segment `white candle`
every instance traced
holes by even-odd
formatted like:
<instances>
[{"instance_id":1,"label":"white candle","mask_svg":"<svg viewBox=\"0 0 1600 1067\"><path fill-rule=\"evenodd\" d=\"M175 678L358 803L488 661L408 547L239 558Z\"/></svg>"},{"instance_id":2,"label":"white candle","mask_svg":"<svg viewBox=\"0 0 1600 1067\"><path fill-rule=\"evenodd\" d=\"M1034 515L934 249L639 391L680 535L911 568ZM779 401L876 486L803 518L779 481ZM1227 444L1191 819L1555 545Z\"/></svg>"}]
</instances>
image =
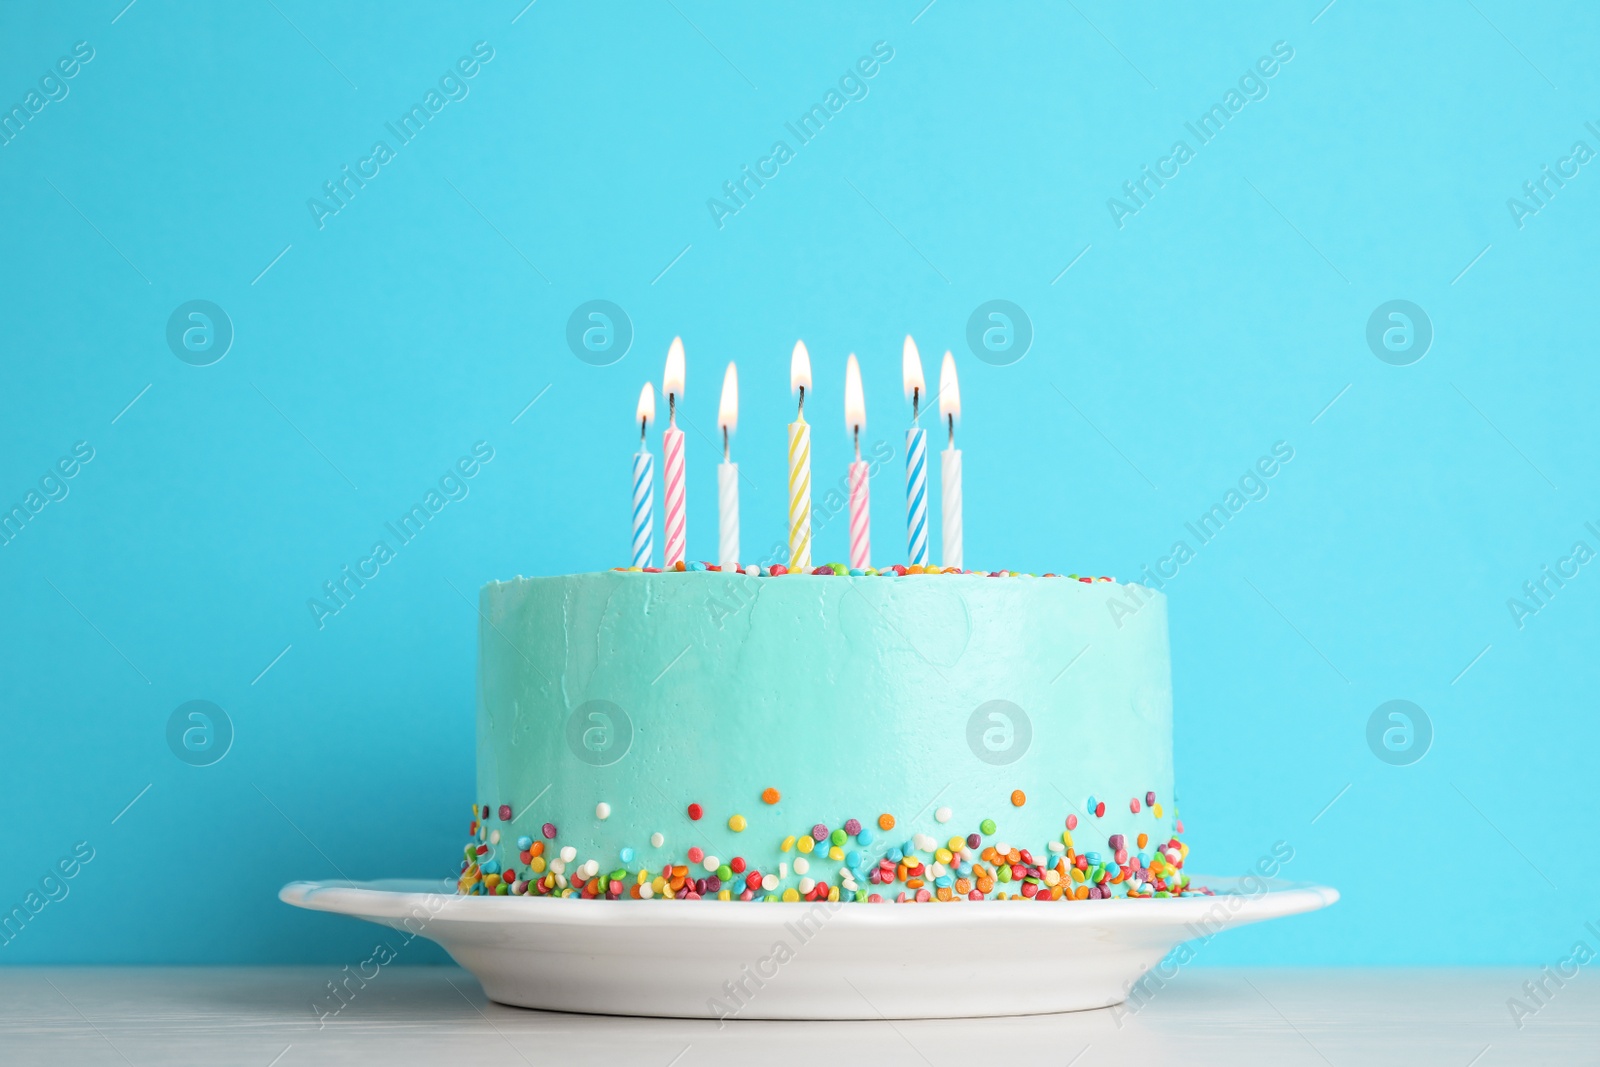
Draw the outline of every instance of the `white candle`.
<instances>
[{"instance_id":1,"label":"white candle","mask_svg":"<svg viewBox=\"0 0 1600 1067\"><path fill-rule=\"evenodd\" d=\"M643 386L635 415L640 425L640 450L633 455L632 473L633 477L631 558L633 567L642 568L650 566L653 554L653 455L648 449L646 441L646 429L653 420L655 411L653 387L649 382Z\"/></svg>"},{"instance_id":2,"label":"white candle","mask_svg":"<svg viewBox=\"0 0 1600 1067\"><path fill-rule=\"evenodd\" d=\"M849 566L851 570L865 570L870 567L870 513L867 465L860 458L860 435L865 423L864 396L857 359L853 353L848 358L846 371L845 406L847 428L852 434L855 460L849 466Z\"/></svg>"},{"instance_id":3,"label":"white candle","mask_svg":"<svg viewBox=\"0 0 1600 1067\"><path fill-rule=\"evenodd\" d=\"M674 569L684 563L686 546L686 489L684 443L684 433L676 427L675 418L676 403L683 393L685 374L684 349L680 338L675 337L669 347L662 389L669 399L669 426L663 437L664 454L665 540L664 569Z\"/></svg>"},{"instance_id":4,"label":"white candle","mask_svg":"<svg viewBox=\"0 0 1600 1067\"><path fill-rule=\"evenodd\" d=\"M954 424L960 413L960 396L953 355L947 350L941 366L939 402L940 412L947 422L949 436L947 447L941 454L942 565L947 568L963 569L963 550L961 452L954 447Z\"/></svg>"},{"instance_id":5,"label":"white candle","mask_svg":"<svg viewBox=\"0 0 1600 1067\"><path fill-rule=\"evenodd\" d=\"M719 547L718 564L725 570L737 569L740 555L738 468L731 460L730 436L737 424L738 394L736 366L730 361L726 370L719 407L718 425L722 431L724 448L724 462L718 465Z\"/></svg>"}]
</instances>

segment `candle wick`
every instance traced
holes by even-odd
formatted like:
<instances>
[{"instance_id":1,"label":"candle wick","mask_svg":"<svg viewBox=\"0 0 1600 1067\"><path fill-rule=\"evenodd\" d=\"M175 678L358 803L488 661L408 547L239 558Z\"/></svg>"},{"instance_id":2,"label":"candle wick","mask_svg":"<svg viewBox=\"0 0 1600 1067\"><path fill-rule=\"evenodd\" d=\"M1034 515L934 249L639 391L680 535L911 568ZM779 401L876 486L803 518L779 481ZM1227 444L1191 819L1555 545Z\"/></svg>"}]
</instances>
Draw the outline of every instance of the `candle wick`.
<instances>
[{"instance_id":1,"label":"candle wick","mask_svg":"<svg viewBox=\"0 0 1600 1067\"><path fill-rule=\"evenodd\" d=\"M920 388L913 387L913 420L914 424L918 420L919 412Z\"/></svg>"},{"instance_id":2,"label":"candle wick","mask_svg":"<svg viewBox=\"0 0 1600 1067\"><path fill-rule=\"evenodd\" d=\"M647 420L641 416L640 422L641 426L641 447L643 447L646 441L647 435Z\"/></svg>"},{"instance_id":3,"label":"candle wick","mask_svg":"<svg viewBox=\"0 0 1600 1067\"><path fill-rule=\"evenodd\" d=\"M858 423L853 429L854 446L855 460L857 463L861 462L861 458L859 441L860 435L860 426Z\"/></svg>"},{"instance_id":4,"label":"candle wick","mask_svg":"<svg viewBox=\"0 0 1600 1067\"><path fill-rule=\"evenodd\" d=\"M669 404L669 424L675 428L675 394L668 392Z\"/></svg>"},{"instance_id":5,"label":"candle wick","mask_svg":"<svg viewBox=\"0 0 1600 1067\"><path fill-rule=\"evenodd\" d=\"M729 439L729 432L727 426L722 426L722 434L724 446L724 460L726 464L731 462Z\"/></svg>"},{"instance_id":6,"label":"candle wick","mask_svg":"<svg viewBox=\"0 0 1600 1067\"><path fill-rule=\"evenodd\" d=\"M954 449L954 417L952 412L948 417L948 447Z\"/></svg>"},{"instance_id":7,"label":"candle wick","mask_svg":"<svg viewBox=\"0 0 1600 1067\"><path fill-rule=\"evenodd\" d=\"M803 421L803 412L805 397L805 385L798 386L799 396L798 418Z\"/></svg>"}]
</instances>

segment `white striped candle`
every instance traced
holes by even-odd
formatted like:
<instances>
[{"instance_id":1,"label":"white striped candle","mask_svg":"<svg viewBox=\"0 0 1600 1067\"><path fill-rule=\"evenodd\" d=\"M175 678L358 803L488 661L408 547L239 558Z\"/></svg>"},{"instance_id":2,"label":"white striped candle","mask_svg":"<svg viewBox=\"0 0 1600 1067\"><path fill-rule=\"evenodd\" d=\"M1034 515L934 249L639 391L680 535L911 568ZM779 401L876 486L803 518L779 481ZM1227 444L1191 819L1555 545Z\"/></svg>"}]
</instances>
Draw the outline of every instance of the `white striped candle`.
<instances>
[{"instance_id":1,"label":"white striped candle","mask_svg":"<svg viewBox=\"0 0 1600 1067\"><path fill-rule=\"evenodd\" d=\"M725 570L737 569L740 553L738 466L730 461L718 465L719 530L719 551L718 564Z\"/></svg>"},{"instance_id":2,"label":"white striped candle","mask_svg":"<svg viewBox=\"0 0 1600 1067\"><path fill-rule=\"evenodd\" d=\"M941 452L941 470L942 490L941 499L942 521L942 565L947 568L963 569L962 486L961 463L961 452L951 447Z\"/></svg>"},{"instance_id":3,"label":"white striped candle","mask_svg":"<svg viewBox=\"0 0 1600 1067\"><path fill-rule=\"evenodd\" d=\"M939 409L949 428L948 447L941 454L942 559L944 568L963 569L963 547L961 453L954 445L954 424L961 414L961 402L957 375L952 353L948 351L944 354L940 376Z\"/></svg>"}]
</instances>

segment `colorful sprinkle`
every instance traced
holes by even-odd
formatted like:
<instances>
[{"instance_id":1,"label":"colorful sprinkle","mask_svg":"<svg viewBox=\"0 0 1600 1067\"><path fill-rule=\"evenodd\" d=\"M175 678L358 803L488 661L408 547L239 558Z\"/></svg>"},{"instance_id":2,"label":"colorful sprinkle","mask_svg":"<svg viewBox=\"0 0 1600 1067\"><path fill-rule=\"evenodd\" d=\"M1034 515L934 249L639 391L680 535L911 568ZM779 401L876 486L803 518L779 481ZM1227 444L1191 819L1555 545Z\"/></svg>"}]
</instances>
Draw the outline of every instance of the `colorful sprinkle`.
<instances>
[{"instance_id":1,"label":"colorful sprinkle","mask_svg":"<svg viewBox=\"0 0 1600 1067\"><path fill-rule=\"evenodd\" d=\"M1001 900L1073 901L1114 898L1169 898L1211 893L1184 874L1190 847L1180 839L1182 820L1166 839L1153 842L1150 833L1115 833L1115 816L1106 828L1103 851L1076 852L1072 831L1078 829L1079 815L1068 815L1060 839L1037 842L1037 852L998 840L995 819L981 819L981 833L955 833L943 839L918 831L899 844L887 840L879 853L862 850L875 836L853 817L834 830L819 822L806 834L770 838L793 858L762 872L737 855L726 864L697 844L649 861L656 869L633 869L636 854L631 847L616 848L616 870L601 870L608 857L582 856L577 845L555 845L556 824L546 822L539 833L515 837L485 825L495 808L475 806L470 838L459 861L458 892L469 895L630 899L842 902ZM1160 818L1152 793L1130 795L1129 812L1136 815L1147 809ZM750 825L742 814L728 818L729 829L740 833ZM940 825L953 820L952 808L940 808L931 813ZM1093 814L1105 819L1107 804L1091 796ZM896 820L886 813L877 820L887 834ZM610 804L597 802L596 817L609 817ZM665 848L664 833L650 835L652 847ZM1017 789L1012 802L1021 807L1027 798Z\"/></svg>"},{"instance_id":2,"label":"colorful sprinkle","mask_svg":"<svg viewBox=\"0 0 1600 1067\"><path fill-rule=\"evenodd\" d=\"M762 792L761 797L762 801L769 805L774 805L778 803L781 797L780 793L776 788L768 787Z\"/></svg>"},{"instance_id":3,"label":"colorful sprinkle","mask_svg":"<svg viewBox=\"0 0 1600 1067\"><path fill-rule=\"evenodd\" d=\"M609 818L611 814L611 806L605 802L601 802L596 805L595 812L596 818L603 821Z\"/></svg>"},{"instance_id":4,"label":"colorful sprinkle","mask_svg":"<svg viewBox=\"0 0 1600 1067\"><path fill-rule=\"evenodd\" d=\"M513 810L511 806L507 804L501 804L498 810L499 820L509 822L513 817Z\"/></svg>"},{"instance_id":5,"label":"colorful sprinkle","mask_svg":"<svg viewBox=\"0 0 1600 1067\"><path fill-rule=\"evenodd\" d=\"M1012 804L1016 807L1020 807L1024 806L1026 799L1025 793L1019 789L1012 792L1010 798Z\"/></svg>"},{"instance_id":6,"label":"colorful sprinkle","mask_svg":"<svg viewBox=\"0 0 1600 1067\"><path fill-rule=\"evenodd\" d=\"M690 819L694 821L699 821L703 816L703 809L701 805L697 803L691 803L688 807L687 812Z\"/></svg>"}]
</instances>

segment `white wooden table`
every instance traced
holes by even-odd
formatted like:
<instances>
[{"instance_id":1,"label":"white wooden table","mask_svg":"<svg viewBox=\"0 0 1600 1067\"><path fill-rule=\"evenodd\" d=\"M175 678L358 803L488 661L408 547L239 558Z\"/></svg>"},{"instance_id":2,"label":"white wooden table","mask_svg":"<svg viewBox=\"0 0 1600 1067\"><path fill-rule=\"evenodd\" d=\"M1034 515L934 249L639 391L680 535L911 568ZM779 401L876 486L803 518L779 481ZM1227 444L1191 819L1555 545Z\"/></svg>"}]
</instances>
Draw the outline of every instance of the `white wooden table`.
<instances>
[{"instance_id":1,"label":"white wooden table","mask_svg":"<svg viewBox=\"0 0 1600 1067\"><path fill-rule=\"evenodd\" d=\"M1600 978L1584 970L1536 1006L1521 987L1541 977L1537 968L1497 970L1342 970L1300 971L1193 969L1182 972L1138 1011L1120 1015L1108 1011L990 1020L822 1023L677 1021L550 1014L491 1005L470 975L453 967L390 967L356 990L341 1010L320 1020L313 1002L329 1007L327 983L344 977L337 968L0 968L0 1063L71 1065L181 1064L292 1067L307 1064L638 1064L661 1067L797 1064L1046 1064L1088 1067L1105 1064L1435 1064L1478 1067L1545 1063L1600 1064ZM1538 1010L1516 1027L1506 1001L1516 995Z\"/></svg>"}]
</instances>

